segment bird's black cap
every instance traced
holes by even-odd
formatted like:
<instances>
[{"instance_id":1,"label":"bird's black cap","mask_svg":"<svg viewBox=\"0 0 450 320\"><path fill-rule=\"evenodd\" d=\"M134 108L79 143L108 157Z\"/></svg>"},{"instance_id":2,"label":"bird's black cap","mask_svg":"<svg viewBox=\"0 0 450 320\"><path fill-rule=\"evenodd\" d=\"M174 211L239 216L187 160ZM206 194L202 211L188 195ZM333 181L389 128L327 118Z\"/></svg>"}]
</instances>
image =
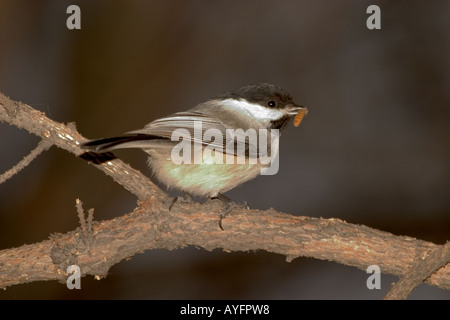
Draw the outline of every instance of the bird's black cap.
<instances>
[{"instance_id":1,"label":"bird's black cap","mask_svg":"<svg viewBox=\"0 0 450 320\"><path fill-rule=\"evenodd\" d=\"M263 83L252 85L243 87L238 90L231 92L222 94L212 99L244 99L250 103L255 103L264 106L272 107L277 108L283 108L287 105L295 105L291 96L286 90L271 84ZM276 102L274 104L269 102Z\"/></svg>"}]
</instances>

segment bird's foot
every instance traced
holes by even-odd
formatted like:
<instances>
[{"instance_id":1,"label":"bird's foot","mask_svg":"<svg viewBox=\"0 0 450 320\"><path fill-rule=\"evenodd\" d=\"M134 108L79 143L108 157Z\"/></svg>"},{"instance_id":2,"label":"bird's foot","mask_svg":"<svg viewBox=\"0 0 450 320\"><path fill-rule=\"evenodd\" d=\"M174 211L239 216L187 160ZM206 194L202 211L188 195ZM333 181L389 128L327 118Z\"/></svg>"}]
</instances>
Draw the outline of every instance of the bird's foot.
<instances>
[{"instance_id":1,"label":"bird's foot","mask_svg":"<svg viewBox=\"0 0 450 320\"><path fill-rule=\"evenodd\" d=\"M172 207L177 203L190 203L194 202L192 196L187 193L184 193L184 196L175 197L172 201L169 207L169 211L171 211Z\"/></svg>"},{"instance_id":2,"label":"bird's foot","mask_svg":"<svg viewBox=\"0 0 450 320\"><path fill-rule=\"evenodd\" d=\"M218 199L224 203L226 207L225 208L219 215L219 229L224 230L223 226L222 225L222 221L233 209L237 208L242 209L242 208L249 209L247 202L238 203L225 196L224 195L219 193L216 197L212 197L211 199Z\"/></svg>"}]
</instances>

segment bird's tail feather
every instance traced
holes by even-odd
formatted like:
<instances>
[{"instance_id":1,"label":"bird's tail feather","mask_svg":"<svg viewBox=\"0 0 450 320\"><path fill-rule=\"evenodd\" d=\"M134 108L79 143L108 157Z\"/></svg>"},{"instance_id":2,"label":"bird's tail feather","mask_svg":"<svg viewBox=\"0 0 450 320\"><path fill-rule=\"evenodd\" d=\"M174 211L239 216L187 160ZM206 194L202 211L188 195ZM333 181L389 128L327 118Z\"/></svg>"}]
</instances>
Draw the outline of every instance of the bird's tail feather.
<instances>
[{"instance_id":1,"label":"bird's tail feather","mask_svg":"<svg viewBox=\"0 0 450 320\"><path fill-rule=\"evenodd\" d=\"M142 148L149 141L147 140L161 139L161 137L151 135L141 134L133 135L92 140L81 144L81 148L90 150L96 152L107 152L115 149L130 148Z\"/></svg>"}]
</instances>

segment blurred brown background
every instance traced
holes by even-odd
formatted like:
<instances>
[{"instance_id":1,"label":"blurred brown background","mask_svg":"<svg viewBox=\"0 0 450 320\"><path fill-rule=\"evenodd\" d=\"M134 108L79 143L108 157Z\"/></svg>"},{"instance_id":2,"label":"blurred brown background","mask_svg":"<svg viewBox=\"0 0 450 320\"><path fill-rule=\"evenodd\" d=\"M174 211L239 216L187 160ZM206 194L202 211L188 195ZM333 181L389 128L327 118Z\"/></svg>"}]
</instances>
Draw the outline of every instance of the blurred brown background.
<instances>
[{"instance_id":1,"label":"blurred brown background","mask_svg":"<svg viewBox=\"0 0 450 320\"><path fill-rule=\"evenodd\" d=\"M269 82L285 88L310 111L299 128L290 127L281 139L280 170L276 176L262 176L228 193L236 201L246 200L251 207L263 209L270 207L293 214L340 219L438 243L450 240L450 1L276 1L272 0L220 1L2 1L0 5L0 91L14 99L26 102L59 122L75 122L80 133L89 138L107 137L139 128L158 117L189 108L215 95L252 83ZM175 299L380 299L397 277L382 274L382 290L367 290L365 271L329 262L301 258L286 264L284 257L264 252L234 253L187 248L173 251L159 250L146 252L113 267L106 279L81 278L81 290L68 290L65 285L55 282L40 282L12 287L0 292L0 299L101 299L106 298ZM14 178L0 185L0 249L42 241L55 232L65 233L79 226L74 200L79 197L87 208L94 207L96 220L110 219L134 209L137 200L100 171L62 150L53 147ZM0 124L0 173L9 169L38 144L38 138L7 124ZM146 155L137 149L115 152L123 160L147 174ZM410 299L450 299L450 292L421 284ZM366 8L373 3L381 7L382 29L370 31L366 26ZM68 30L66 9L72 3L81 7L81 30Z\"/></svg>"}]
</instances>

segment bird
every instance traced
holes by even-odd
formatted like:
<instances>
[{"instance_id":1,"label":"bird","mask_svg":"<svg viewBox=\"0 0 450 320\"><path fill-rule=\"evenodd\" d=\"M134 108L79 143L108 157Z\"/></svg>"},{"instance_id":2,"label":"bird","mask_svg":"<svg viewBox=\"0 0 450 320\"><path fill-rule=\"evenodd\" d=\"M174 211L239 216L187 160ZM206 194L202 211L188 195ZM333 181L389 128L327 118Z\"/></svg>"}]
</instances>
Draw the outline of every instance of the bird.
<instances>
[{"instance_id":1,"label":"bird","mask_svg":"<svg viewBox=\"0 0 450 320\"><path fill-rule=\"evenodd\" d=\"M292 97L286 90L272 84L260 83L246 86L234 91L220 94L185 111L178 112L150 122L141 129L128 132L121 136L91 140L80 145L91 154L110 155L112 150L128 148L140 148L148 154L148 165L152 172L153 177L169 189L175 189L183 192L185 197L175 197L168 210L178 201L187 201L195 196L221 200L227 207L220 215L219 226L222 230L222 220L234 207L241 206L222 194L262 174L270 168L272 164L267 158L273 161L278 154L278 142L279 132L297 115L301 115L300 120L308 110L294 102Z\"/></svg>"}]
</instances>

